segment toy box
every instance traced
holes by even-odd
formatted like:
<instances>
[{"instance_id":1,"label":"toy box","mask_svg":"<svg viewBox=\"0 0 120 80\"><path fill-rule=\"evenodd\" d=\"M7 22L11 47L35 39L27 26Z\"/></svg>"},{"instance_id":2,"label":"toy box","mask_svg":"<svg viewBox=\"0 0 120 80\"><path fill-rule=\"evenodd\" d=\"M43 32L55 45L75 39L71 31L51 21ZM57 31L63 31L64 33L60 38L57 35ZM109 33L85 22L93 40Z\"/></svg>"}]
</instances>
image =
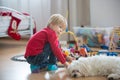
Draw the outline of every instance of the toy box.
<instances>
[{"instance_id":1,"label":"toy box","mask_svg":"<svg viewBox=\"0 0 120 80\"><path fill-rule=\"evenodd\" d=\"M82 35L83 41L83 42L89 46L90 47L101 47L108 48L109 46L110 41L111 33L114 28L113 27L105 28L91 27L73 27L74 33L75 33L77 37L81 37ZM119 48L120 46L120 33L119 35L120 31L119 29L117 34L116 32L113 36L113 41L116 46L116 48Z\"/></svg>"}]
</instances>

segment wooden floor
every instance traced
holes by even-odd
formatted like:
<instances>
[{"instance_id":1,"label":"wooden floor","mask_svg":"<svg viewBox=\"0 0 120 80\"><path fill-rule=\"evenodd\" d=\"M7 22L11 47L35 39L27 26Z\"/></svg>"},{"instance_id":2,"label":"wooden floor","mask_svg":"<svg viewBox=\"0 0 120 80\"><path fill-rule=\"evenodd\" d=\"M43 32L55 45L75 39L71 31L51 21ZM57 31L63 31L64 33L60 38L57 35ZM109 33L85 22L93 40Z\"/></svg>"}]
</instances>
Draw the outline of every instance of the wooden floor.
<instances>
[{"instance_id":1,"label":"wooden floor","mask_svg":"<svg viewBox=\"0 0 120 80\"><path fill-rule=\"evenodd\" d=\"M60 68L56 71L54 72L50 72L46 71L35 74L32 74L30 73L29 64L26 62L12 61L11 58L12 57L19 54L24 54L25 48L27 41L27 39L23 39L19 41L16 41L12 39L6 38L0 38L0 80L106 80L106 78L104 77L86 77L76 78L72 78L66 75L65 70L64 72L64 68Z\"/></svg>"}]
</instances>

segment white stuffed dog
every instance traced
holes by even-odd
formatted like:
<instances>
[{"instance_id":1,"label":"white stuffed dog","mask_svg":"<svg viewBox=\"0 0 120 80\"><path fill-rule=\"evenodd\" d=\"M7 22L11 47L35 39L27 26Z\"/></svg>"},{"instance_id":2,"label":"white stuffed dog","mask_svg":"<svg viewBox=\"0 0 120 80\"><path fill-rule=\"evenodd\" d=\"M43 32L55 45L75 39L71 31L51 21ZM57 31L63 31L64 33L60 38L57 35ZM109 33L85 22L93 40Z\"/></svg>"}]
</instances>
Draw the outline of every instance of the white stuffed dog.
<instances>
[{"instance_id":1,"label":"white stuffed dog","mask_svg":"<svg viewBox=\"0 0 120 80\"><path fill-rule=\"evenodd\" d=\"M116 56L118 57L114 56L102 56L98 55L100 56L85 57L81 57L77 60L73 61L68 67L68 70L67 68L69 75L70 73L70 76L74 77L89 76L107 76L107 79L110 80L120 80L120 57Z\"/></svg>"}]
</instances>

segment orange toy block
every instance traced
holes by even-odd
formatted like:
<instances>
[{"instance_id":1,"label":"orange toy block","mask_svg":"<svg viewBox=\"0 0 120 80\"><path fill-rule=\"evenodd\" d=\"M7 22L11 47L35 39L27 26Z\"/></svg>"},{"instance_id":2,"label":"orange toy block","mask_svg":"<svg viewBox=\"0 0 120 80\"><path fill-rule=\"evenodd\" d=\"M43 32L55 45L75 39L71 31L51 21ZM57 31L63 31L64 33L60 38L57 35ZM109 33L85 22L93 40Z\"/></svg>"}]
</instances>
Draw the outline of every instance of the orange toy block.
<instances>
[{"instance_id":1,"label":"orange toy block","mask_svg":"<svg viewBox=\"0 0 120 80\"><path fill-rule=\"evenodd\" d=\"M79 51L79 54L82 56L87 57L87 52L85 48L81 48Z\"/></svg>"}]
</instances>

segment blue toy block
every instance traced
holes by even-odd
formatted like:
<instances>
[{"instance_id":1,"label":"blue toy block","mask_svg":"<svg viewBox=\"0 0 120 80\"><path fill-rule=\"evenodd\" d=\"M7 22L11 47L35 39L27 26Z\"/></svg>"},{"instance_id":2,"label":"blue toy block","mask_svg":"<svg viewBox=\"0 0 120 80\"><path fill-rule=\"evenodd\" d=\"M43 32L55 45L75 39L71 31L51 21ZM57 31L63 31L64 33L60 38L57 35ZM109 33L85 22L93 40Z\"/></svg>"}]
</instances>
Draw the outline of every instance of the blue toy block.
<instances>
[{"instance_id":1,"label":"blue toy block","mask_svg":"<svg viewBox=\"0 0 120 80\"><path fill-rule=\"evenodd\" d=\"M118 53L114 52L110 52L106 55L109 56L118 56Z\"/></svg>"},{"instance_id":2,"label":"blue toy block","mask_svg":"<svg viewBox=\"0 0 120 80\"><path fill-rule=\"evenodd\" d=\"M118 53L116 52L110 52L107 50L99 50L98 53L98 55L102 55L111 56L118 56Z\"/></svg>"},{"instance_id":3,"label":"blue toy block","mask_svg":"<svg viewBox=\"0 0 120 80\"><path fill-rule=\"evenodd\" d=\"M97 54L100 55L108 55L108 52L110 51L106 50L99 50Z\"/></svg>"}]
</instances>

